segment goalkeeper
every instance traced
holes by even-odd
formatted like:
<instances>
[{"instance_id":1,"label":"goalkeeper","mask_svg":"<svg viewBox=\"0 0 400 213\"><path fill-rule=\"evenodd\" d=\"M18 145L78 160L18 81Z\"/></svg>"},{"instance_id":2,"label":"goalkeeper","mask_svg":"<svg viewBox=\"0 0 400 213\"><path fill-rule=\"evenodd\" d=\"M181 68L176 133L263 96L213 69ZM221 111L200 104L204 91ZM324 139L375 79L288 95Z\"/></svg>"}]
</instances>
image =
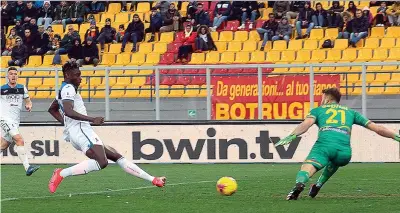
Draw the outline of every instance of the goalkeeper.
<instances>
[{"instance_id":1,"label":"goalkeeper","mask_svg":"<svg viewBox=\"0 0 400 213\"><path fill-rule=\"evenodd\" d=\"M400 136L384 127L376 124L367 119L358 112L347 107L339 105L341 97L340 91L336 87L323 90L321 106L312 110L305 120L296 128L292 134L276 143L275 146L284 145L288 144L298 136L304 133L314 124L318 125L319 131L318 138L296 177L296 185L289 193L286 200L296 200L304 189L306 184L310 178L318 171L325 168L318 180L316 184L311 185L309 196L313 198L316 196L321 188L338 169L340 167L347 165L350 161L352 155L350 143L352 125L355 124L362 126L384 137L393 139L400 142Z\"/></svg>"}]
</instances>

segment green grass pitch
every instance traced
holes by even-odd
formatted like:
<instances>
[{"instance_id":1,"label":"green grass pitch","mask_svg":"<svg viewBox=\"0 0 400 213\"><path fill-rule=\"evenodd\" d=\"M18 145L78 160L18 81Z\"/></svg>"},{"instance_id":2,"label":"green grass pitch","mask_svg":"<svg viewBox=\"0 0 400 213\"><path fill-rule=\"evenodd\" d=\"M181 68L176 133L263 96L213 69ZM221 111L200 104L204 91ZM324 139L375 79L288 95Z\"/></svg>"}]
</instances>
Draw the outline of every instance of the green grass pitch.
<instances>
[{"instance_id":1,"label":"green grass pitch","mask_svg":"<svg viewBox=\"0 0 400 213\"><path fill-rule=\"evenodd\" d=\"M118 166L112 165L101 171L82 176L71 177L64 180L53 196L48 191L47 184L53 170L58 166L50 165L42 166L32 177L25 177L22 165L1 165L1 212L6 213L40 213L47 213L82 212L86 213L113 212L119 213L130 212L156 213L161 212L199 212L203 213L222 212L234 213L239 212L247 212L252 213L259 212L312 213L316 212L333 213L378 213L400 213L400 191L399 180L400 163L393 164L352 164L340 169L335 175L324 187L316 199L308 198L306 189L298 201L284 201L285 197L294 184L295 176L299 168L300 164L201 164L168 164L140 165L148 172L155 175L165 175L168 179L166 188L161 189L153 187L148 182L138 179L123 172ZM221 196L216 192L215 183L221 176L232 176L238 181L238 192L230 197ZM310 182L315 182L319 173Z\"/></svg>"}]
</instances>

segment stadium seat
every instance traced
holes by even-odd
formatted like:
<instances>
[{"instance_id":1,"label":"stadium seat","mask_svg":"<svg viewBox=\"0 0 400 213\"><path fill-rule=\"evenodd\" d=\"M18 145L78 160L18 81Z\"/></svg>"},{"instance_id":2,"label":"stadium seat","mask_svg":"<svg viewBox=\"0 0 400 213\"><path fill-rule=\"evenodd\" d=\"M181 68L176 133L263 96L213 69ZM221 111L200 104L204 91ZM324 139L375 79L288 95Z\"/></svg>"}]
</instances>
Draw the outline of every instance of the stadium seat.
<instances>
[{"instance_id":1,"label":"stadium seat","mask_svg":"<svg viewBox=\"0 0 400 213\"><path fill-rule=\"evenodd\" d=\"M324 37L324 30L322 29L312 29L310 35L309 39L310 38L311 39L318 40L322 40Z\"/></svg>"},{"instance_id":2,"label":"stadium seat","mask_svg":"<svg viewBox=\"0 0 400 213\"><path fill-rule=\"evenodd\" d=\"M124 98L135 98L139 96L140 91L138 87L133 87L131 88L127 88L127 90L125 92Z\"/></svg>"},{"instance_id":3,"label":"stadium seat","mask_svg":"<svg viewBox=\"0 0 400 213\"><path fill-rule=\"evenodd\" d=\"M34 74L34 76L42 76L46 77L51 76L49 71L36 71Z\"/></svg>"},{"instance_id":4,"label":"stadium seat","mask_svg":"<svg viewBox=\"0 0 400 213\"><path fill-rule=\"evenodd\" d=\"M113 80L112 81L110 77L110 85L117 86L129 86L131 83L131 77L116 77L112 78L112 79L115 79L115 83L114 84Z\"/></svg>"},{"instance_id":5,"label":"stadium seat","mask_svg":"<svg viewBox=\"0 0 400 213\"><path fill-rule=\"evenodd\" d=\"M146 43L148 41L149 41L152 35L151 33L146 33L145 38ZM160 34L156 33L154 39L155 41L153 42L158 42L159 40L159 35Z\"/></svg>"},{"instance_id":6,"label":"stadium seat","mask_svg":"<svg viewBox=\"0 0 400 213\"><path fill-rule=\"evenodd\" d=\"M182 43L178 43L174 42L173 43L169 43L167 46L167 52L170 53L178 53L180 45L181 47L182 45Z\"/></svg>"},{"instance_id":7,"label":"stadium seat","mask_svg":"<svg viewBox=\"0 0 400 213\"><path fill-rule=\"evenodd\" d=\"M122 65L124 66L129 64L131 60L131 55L129 54L118 54L117 57L115 64L116 65Z\"/></svg>"},{"instance_id":8,"label":"stadium seat","mask_svg":"<svg viewBox=\"0 0 400 213\"><path fill-rule=\"evenodd\" d=\"M257 42L255 41L247 41L243 43L243 47L242 51L252 52L257 50Z\"/></svg>"},{"instance_id":9,"label":"stadium seat","mask_svg":"<svg viewBox=\"0 0 400 213\"><path fill-rule=\"evenodd\" d=\"M357 56L357 52L356 49L345 49L344 51L343 49L342 60L351 61L351 62L355 60L356 60Z\"/></svg>"},{"instance_id":10,"label":"stadium seat","mask_svg":"<svg viewBox=\"0 0 400 213\"><path fill-rule=\"evenodd\" d=\"M105 23L105 21L107 18L111 19L111 23L112 22L116 21L114 20L115 18L115 13L103 13L102 15L101 13L101 18L100 23Z\"/></svg>"},{"instance_id":11,"label":"stadium seat","mask_svg":"<svg viewBox=\"0 0 400 213\"><path fill-rule=\"evenodd\" d=\"M238 52L242 50L242 42L234 41L230 42L228 44L228 49L225 51L234 52Z\"/></svg>"},{"instance_id":12,"label":"stadium seat","mask_svg":"<svg viewBox=\"0 0 400 213\"><path fill-rule=\"evenodd\" d=\"M284 40L276 40L278 41L274 41L273 44L273 49L271 50L277 50L275 51L282 50L286 50L287 48L287 42Z\"/></svg>"},{"instance_id":13,"label":"stadium seat","mask_svg":"<svg viewBox=\"0 0 400 213\"><path fill-rule=\"evenodd\" d=\"M341 50L337 49L333 49L326 52L328 53L326 60L331 61L337 62L340 61L341 57Z\"/></svg>"},{"instance_id":14,"label":"stadium seat","mask_svg":"<svg viewBox=\"0 0 400 213\"><path fill-rule=\"evenodd\" d=\"M110 98L123 98L125 95L125 90L119 89L120 90L114 89L112 89L110 93Z\"/></svg>"},{"instance_id":15,"label":"stadium seat","mask_svg":"<svg viewBox=\"0 0 400 213\"><path fill-rule=\"evenodd\" d=\"M116 44L111 44L109 48L109 52L107 53L112 53L117 54L121 53L121 50L122 44L120 43Z\"/></svg>"},{"instance_id":16,"label":"stadium seat","mask_svg":"<svg viewBox=\"0 0 400 213\"><path fill-rule=\"evenodd\" d=\"M265 61L265 52L257 51L253 51L255 52L251 52L250 63L264 63ZM276 50L275 52L277 52Z\"/></svg>"},{"instance_id":17,"label":"stadium seat","mask_svg":"<svg viewBox=\"0 0 400 213\"><path fill-rule=\"evenodd\" d=\"M42 65L42 56L32 55L30 56L29 57L28 62L26 66L27 67L37 67Z\"/></svg>"},{"instance_id":18,"label":"stadium seat","mask_svg":"<svg viewBox=\"0 0 400 213\"><path fill-rule=\"evenodd\" d=\"M175 35L174 43L175 42L184 42L184 36L185 38L184 32L177 32Z\"/></svg>"},{"instance_id":19,"label":"stadium seat","mask_svg":"<svg viewBox=\"0 0 400 213\"><path fill-rule=\"evenodd\" d=\"M145 85L146 81L146 77L132 77L132 81L131 84L128 85L138 86Z\"/></svg>"},{"instance_id":20,"label":"stadium seat","mask_svg":"<svg viewBox=\"0 0 400 213\"><path fill-rule=\"evenodd\" d=\"M385 89L385 85L382 83L371 83L367 89L367 94L370 95L379 95L383 94Z\"/></svg>"},{"instance_id":21,"label":"stadium seat","mask_svg":"<svg viewBox=\"0 0 400 213\"><path fill-rule=\"evenodd\" d=\"M191 83L191 85L204 85L206 82L206 76L205 76L195 75L197 76L193 76Z\"/></svg>"},{"instance_id":22,"label":"stadium seat","mask_svg":"<svg viewBox=\"0 0 400 213\"><path fill-rule=\"evenodd\" d=\"M124 24L128 22L129 22L129 13L117 13L115 16L115 22L120 24ZM117 28L116 30L118 30Z\"/></svg>"},{"instance_id":23,"label":"stadium seat","mask_svg":"<svg viewBox=\"0 0 400 213\"><path fill-rule=\"evenodd\" d=\"M139 48L139 52L144 53L144 54L149 53L153 51L153 44L151 43L140 43Z\"/></svg>"},{"instance_id":24,"label":"stadium seat","mask_svg":"<svg viewBox=\"0 0 400 213\"><path fill-rule=\"evenodd\" d=\"M167 50L167 44L163 43L156 43L155 42L153 51L154 53L158 53L162 54L166 52Z\"/></svg>"},{"instance_id":25,"label":"stadium seat","mask_svg":"<svg viewBox=\"0 0 400 213\"><path fill-rule=\"evenodd\" d=\"M214 64L219 63L220 57L219 52L213 52L215 51L207 53L205 63L208 64Z\"/></svg>"},{"instance_id":26,"label":"stadium seat","mask_svg":"<svg viewBox=\"0 0 400 213\"><path fill-rule=\"evenodd\" d=\"M64 31L63 25L54 25L56 24L52 25L52 30L53 28L54 34L56 34L63 35Z\"/></svg>"},{"instance_id":27,"label":"stadium seat","mask_svg":"<svg viewBox=\"0 0 400 213\"><path fill-rule=\"evenodd\" d=\"M269 62L276 62L280 61L281 56L281 52L279 51L269 51L267 54L267 56L266 61Z\"/></svg>"},{"instance_id":28,"label":"stadium seat","mask_svg":"<svg viewBox=\"0 0 400 213\"><path fill-rule=\"evenodd\" d=\"M227 49L227 42L215 42L216 47L218 52L225 52Z\"/></svg>"},{"instance_id":29,"label":"stadium seat","mask_svg":"<svg viewBox=\"0 0 400 213\"><path fill-rule=\"evenodd\" d=\"M189 85L191 81L191 77L189 76L177 76L177 79L176 84L179 85Z\"/></svg>"},{"instance_id":30,"label":"stadium seat","mask_svg":"<svg viewBox=\"0 0 400 213\"><path fill-rule=\"evenodd\" d=\"M385 85L385 90L383 94L392 95L398 95L400 93L400 89L399 84L398 82L390 82Z\"/></svg>"},{"instance_id":31,"label":"stadium seat","mask_svg":"<svg viewBox=\"0 0 400 213\"><path fill-rule=\"evenodd\" d=\"M249 40L248 39L248 32L246 31L238 31L234 33L234 41L241 41L241 42Z\"/></svg>"},{"instance_id":32,"label":"stadium seat","mask_svg":"<svg viewBox=\"0 0 400 213\"><path fill-rule=\"evenodd\" d=\"M154 87L148 86L141 86L140 88L140 92L138 96L138 97L142 98L146 98L155 97L155 94Z\"/></svg>"},{"instance_id":33,"label":"stadium seat","mask_svg":"<svg viewBox=\"0 0 400 213\"><path fill-rule=\"evenodd\" d=\"M174 61L174 53L166 53L162 55L159 63L162 64L172 64Z\"/></svg>"},{"instance_id":34,"label":"stadium seat","mask_svg":"<svg viewBox=\"0 0 400 213\"><path fill-rule=\"evenodd\" d=\"M389 55L387 59L390 60L400 60L400 48L393 48L391 49L390 50Z\"/></svg>"},{"instance_id":35,"label":"stadium seat","mask_svg":"<svg viewBox=\"0 0 400 213\"><path fill-rule=\"evenodd\" d=\"M137 4L136 11L136 12L143 13L149 12L150 10L150 3L148 2L140 2Z\"/></svg>"},{"instance_id":36,"label":"stadium seat","mask_svg":"<svg viewBox=\"0 0 400 213\"><path fill-rule=\"evenodd\" d=\"M223 41L228 42L233 40L233 32L229 31L222 31L221 33L220 31L219 38L218 42L219 41Z\"/></svg>"},{"instance_id":37,"label":"stadium seat","mask_svg":"<svg viewBox=\"0 0 400 213\"><path fill-rule=\"evenodd\" d=\"M358 51L358 55L355 61L369 61L372 57L372 49L361 49Z\"/></svg>"},{"instance_id":38,"label":"stadium seat","mask_svg":"<svg viewBox=\"0 0 400 213\"><path fill-rule=\"evenodd\" d=\"M282 51L281 59L280 62L291 62L295 60L295 51ZM268 58L268 55L267 56Z\"/></svg>"},{"instance_id":39,"label":"stadium seat","mask_svg":"<svg viewBox=\"0 0 400 213\"><path fill-rule=\"evenodd\" d=\"M289 43L287 51L288 50L299 50L303 48L303 40L290 40Z\"/></svg>"},{"instance_id":40,"label":"stadium seat","mask_svg":"<svg viewBox=\"0 0 400 213\"><path fill-rule=\"evenodd\" d=\"M36 99L48 99L51 95L51 91L37 91L34 97Z\"/></svg>"},{"instance_id":41,"label":"stadium seat","mask_svg":"<svg viewBox=\"0 0 400 213\"><path fill-rule=\"evenodd\" d=\"M173 41L174 39L174 33L172 32L163 32L165 33L161 33L160 40L160 42L169 43Z\"/></svg>"},{"instance_id":42,"label":"stadium seat","mask_svg":"<svg viewBox=\"0 0 400 213\"><path fill-rule=\"evenodd\" d=\"M338 29L336 28L327 28L325 31L325 35L324 39L328 39L335 40L338 36Z\"/></svg>"},{"instance_id":43,"label":"stadium seat","mask_svg":"<svg viewBox=\"0 0 400 213\"><path fill-rule=\"evenodd\" d=\"M378 38L366 38L366 39L365 43L364 48L368 48L373 49L380 47L379 46L380 39Z\"/></svg>"},{"instance_id":44,"label":"stadium seat","mask_svg":"<svg viewBox=\"0 0 400 213\"><path fill-rule=\"evenodd\" d=\"M375 81L385 83L389 82L391 78L391 73L376 73L376 77Z\"/></svg>"},{"instance_id":45,"label":"stadium seat","mask_svg":"<svg viewBox=\"0 0 400 213\"><path fill-rule=\"evenodd\" d=\"M237 31L240 24L238 20L237 22L236 20L234 21L228 21L224 29L224 30L231 31Z\"/></svg>"},{"instance_id":46,"label":"stadium seat","mask_svg":"<svg viewBox=\"0 0 400 213\"><path fill-rule=\"evenodd\" d=\"M385 28L383 27L372 27L371 32L371 33L370 37L375 38L373 37L380 38L384 37L385 33Z\"/></svg>"},{"instance_id":47,"label":"stadium seat","mask_svg":"<svg viewBox=\"0 0 400 213\"><path fill-rule=\"evenodd\" d=\"M185 94L184 92L183 97L191 98L196 97L199 95L200 90L198 85L187 85L185 89Z\"/></svg>"},{"instance_id":48,"label":"stadium seat","mask_svg":"<svg viewBox=\"0 0 400 213\"><path fill-rule=\"evenodd\" d=\"M383 48L393 48L395 46L396 40L395 38L383 38L381 39L381 43L380 47Z\"/></svg>"},{"instance_id":49,"label":"stadium seat","mask_svg":"<svg viewBox=\"0 0 400 213\"><path fill-rule=\"evenodd\" d=\"M235 63L239 63L241 64L248 63L250 60L250 53L248 52L237 52L236 54L236 58Z\"/></svg>"},{"instance_id":50,"label":"stadium seat","mask_svg":"<svg viewBox=\"0 0 400 213\"><path fill-rule=\"evenodd\" d=\"M306 50L312 50L319 49L318 42L318 40L306 40L304 41L304 45L303 49Z\"/></svg>"},{"instance_id":51,"label":"stadium seat","mask_svg":"<svg viewBox=\"0 0 400 213\"><path fill-rule=\"evenodd\" d=\"M3 68L7 68L8 66L8 61L11 60L11 56L1 56L1 67Z\"/></svg>"},{"instance_id":52,"label":"stadium seat","mask_svg":"<svg viewBox=\"0 0 400 213\"><path fill-rule=\"evenodd\" d=\"M272 42L267 42L265 48L264 46L264 51L267 52L271 50L272 48ZM258 44L259 49L262 45L262 41L259 41Z\"/></svg>"},{"instance_id":53,"label":"stadium seat","mask_svg":"<svg viewBox=\"0 0 400 213\"><path fill-rule=\"evenodd\" d=\"M171 86L171 88L170 93L168 97L172 97L179 98L183 96L184 96L185 90L185 86L181 85L175 85Z\"/></svg>"},{"instance_id":54,"label":"stadium seat","mask_svg":"<svg viewBox=\"0 0 400 213\"><path fill-rule=\"evenodd\" d=\"M374 60L378 60L383 61L387 59L388 55L388 49L384 48L377 48L375 49L374 50L374 51L372 59Z\"/></svg>"},{"instance_id":55,"label":"stadium seat","mask_svg":"<svg viewBox=\"0 0 400 213\"><path fill-rule=\"evenodd\" d=\"M108 53L109 54L104 54L102 55L102 59L100 63L100 65L113 65L115 63L116 59L116 54Z\"/></svg>"},{"instance_id":56,"label":"stadium seat","mask_svg":"<svg viewBox=\"0 0 400 213\"><path fill-rule=\"evenodd\" d=\"M203 64L205 60L205 54L203 53L194 53L191 55L191 59L189 63L190 64Z\"/></svg>"},{"instance_id":57,"label":"stadium seat","mask_svg":"<svg viewBox=\"0 0 400 213\"><path fill-rule=\"evenodd\" d=\"M120 12L121 10L121 4L119 3L110 3L108 6L108 8L107 13L111 13L115 14Z\"/></svg>"},{"instance_id":58,"label":"stadium seat","mask_svg":"<svg viewBox=\"0 0 400 213\"><path fill-rule=\"evenodd\" d=\"M146 56L146 60L144 64L142 65L145 66L152 66L158 64L160 60L160 54L158 53L152 52L154 53L148 53Z\"/></svg>"},{"instance_id":59,"label":"stadium seat","mask_svg":"<svg viewBox=\"0 0 400 213\"><path fill-rule=\"evenodd\" d=\"M33 77L29 78L28 85L28 87L35 88L40 87L42 85L43 79L44 78L31 78Z\"/></svg>"},{"instance_id":60,"label":"stadium seat","mask_svg":"<svg viewBox=\"0 0 400 213\"><path fill-rule=\"evenodd\" d=\"M343 50L347 48L349 44L348 39L336 39L334 43L334 48L332 49L336 49Z\"/></svg>"},{"instance_id":61,"label":"stadium seat","mask_svg":"<svg viewBox=\"0 0 400 213\"><path fill-rule=\"evenodd\" d=\"M133 55L132 53L131 63L130 61L129 65L136 65L134 66L143 65L141 64L145 63L145 54L143 53L134 53Z\"/></svg>"},{"instance_id":62,"label":"stadium seat","mask_svg":"<svg viewBox=\"0 0 400 213\"><path fill-rule=\"evenodd\" d=\"M255 30L253 30L249 32L249 41L260 41L261 39L259 33Z\"/></svg>"},{"instance_id":63,"label":"stadium seat","mask_svg":"<svg viewBox=\"0 0 400 213\"><path fill-rule=\"evenodd\" d=\"M400 38L400 27L392 26L394 27L388 27L387 30L385 37L392 38Z\"/></svg>"},{"instance_id":64,"label":"stadium seat","mask_svg":"<svg viewBox=\"0 0 400 213\"><path fill-rule=\"evenodd\" d=\"M79 34L85 34L90 27L90 23L82 23L80 26L79 30ZM54 28L53 25L52 27ZM56 26L55 24L54 26ZM53 30L54 32L54 29Z\"/></svg>"},{"instance_id":65,"label":"stadium seat","mask_svg":"<svg viewBox=\"0 0 400 213\"><path fill-rule=\"evenodd\" d=\"M217 32L211 32L211 36L214 42L218 41L219 39L219 33Z\"/></svg>"},{"instance_id":66,"label":"stadium seat","mask_svg":"<svg viewBox=\"0 0 400 213\"><path fill-rule=\"evenodd\" d=\"M320 63L326 59L326 53L327 51L323 49L319 49L315 50L312 50L311 55L311 57L309 61L314 63L316 62ZM331 51L333 50L329 50L328 52Z\"/></svg>"},{"instance_id":67,"label":"stadium seat","mask_svg":"<svg viewBox=\"0 0 400 213\"><path fill-rule=\"evenodd\" d=\"M311 58L311 51L309 50L299 50L298 52L297 50L297 55L295 60L293 61L298 62L304 62L304 63L309 61ZM289 53L293 51L283 51ZM286 58L286 54L285 52L285 56ZM288 56L289 58L292 56ZM285 60L284 58L283 60Z\"/></svg>"}]
</instances>

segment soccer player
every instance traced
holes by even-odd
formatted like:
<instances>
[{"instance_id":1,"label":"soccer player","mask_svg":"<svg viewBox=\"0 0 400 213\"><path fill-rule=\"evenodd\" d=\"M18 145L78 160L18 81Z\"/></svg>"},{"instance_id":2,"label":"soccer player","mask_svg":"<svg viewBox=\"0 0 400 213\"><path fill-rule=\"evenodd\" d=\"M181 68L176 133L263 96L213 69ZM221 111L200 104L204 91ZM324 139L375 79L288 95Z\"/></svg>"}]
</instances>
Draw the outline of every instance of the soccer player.
<instances>
[{"instance_id":1,"label":"soccer player","mask_svg":"<svg viewBox=\"0 0 400 213\"><path fill-rule=\"evenodd\" d=\"M347 107L339 104L341 97L340 91L336 88L330 88L323 90L321 106L314 108L302 123L287 137L279 141L275 146L284 145L288 144L300 135L306 132L314 124L318 125L319 131L318 138L305 161L297 174L295 187L289 193L286 200L296 200L305 187L305 185L312 176L318 171L325 168L318 180L316 184L311 185L309 196L313 198L317 195L320 189L339 168L348 164L352 155L350 141L352 125L355 124L362 126L384 137L393 139L400 142L400 136L383 126L375 124L363 116L358 112Z\"/></svg>"},{"instance_id":2,"label":"soccer player","mask_svg":"<svg viewBox=\"0 0 400 213\"><path fill-rule=\"evenodd\" d=\"M115 162L126 172L137 177L150 181L154 185L158 187L163 187L166 181L166 177L154 177L150 175L133 163L122 156L111 147L103 144L103 143L93 129L90 124L100 125L104 123L104 118L100 117L92 117L88 116L84 103L80 94L76 92L82 80L80 71L76 62L68 62L61 67L64 75L64 81L62 84L57 97L52 103L48 111L56 120L64 124L65 128L64 133L64 137L67 142L71 142L72 146L78 150L83 152L89 159L82 162L71 167L63 169L55 169L48 185L50 193L56 192L57 188L64 178L71 176L82 175L103 169L108 165L108 159Z\"/></svg>"},{"instance_id":3,"label":"soccer player","mask_svg":"<svg viewBox=\"0 0 400 213\"><path fill-rule=\"evenodd\" d=\"M15 142L16 145L15 150L25 169L27 176L31 176L33 173L39 169L39 166L33 166L29 164L28 157L24 145L24 140L19 131L20 118L20 114L22 107L23 102L25 102L25 109L30 112L32 108L32 103L29 97L28 91L25 85L17 84L18 76L18 70L14 67L9 67L7 75L8 83L2 86L1 87L1 96L0 100L1 106L0 118L1 132L1 152L7 149L12 142Z\"/></svg>"}]
</instances>

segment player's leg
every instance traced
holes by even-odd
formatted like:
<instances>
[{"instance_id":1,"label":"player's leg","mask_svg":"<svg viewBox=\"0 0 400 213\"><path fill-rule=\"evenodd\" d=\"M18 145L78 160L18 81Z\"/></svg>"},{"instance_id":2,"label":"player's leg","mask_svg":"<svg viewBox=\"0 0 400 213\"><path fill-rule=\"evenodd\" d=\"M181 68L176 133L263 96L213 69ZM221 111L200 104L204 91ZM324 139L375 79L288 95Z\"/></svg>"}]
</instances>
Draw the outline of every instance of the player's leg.
<instances>
[{"instance_id":1,"label":"player's leg","mask_svg":"<svg viewBox=\"0 0 400 213\"><path fill-rule=\"evenodd\" d=\"M2 137L1 136L1 139L0 150L1 148L0 153L1 153L6 150L9 146L11 142L9 142L5 139Z\"/></svg>"},{"instance_id":2,"label":"player's leg","mask_svg":"<svg viewBox=\"0 0 400 213\"><path fill-rule=\"evenodd\" d=\"M145 180L152 182L152 184L157 186L162 188L165 184L165 180L166 181L165 177L155 177L149 174L143 170L135 164L128 160L120 154L113 148L109 146L105 145L105 152L108 159L115 162L126 172L132 175Z\"/></svg>"}]
</instances>

